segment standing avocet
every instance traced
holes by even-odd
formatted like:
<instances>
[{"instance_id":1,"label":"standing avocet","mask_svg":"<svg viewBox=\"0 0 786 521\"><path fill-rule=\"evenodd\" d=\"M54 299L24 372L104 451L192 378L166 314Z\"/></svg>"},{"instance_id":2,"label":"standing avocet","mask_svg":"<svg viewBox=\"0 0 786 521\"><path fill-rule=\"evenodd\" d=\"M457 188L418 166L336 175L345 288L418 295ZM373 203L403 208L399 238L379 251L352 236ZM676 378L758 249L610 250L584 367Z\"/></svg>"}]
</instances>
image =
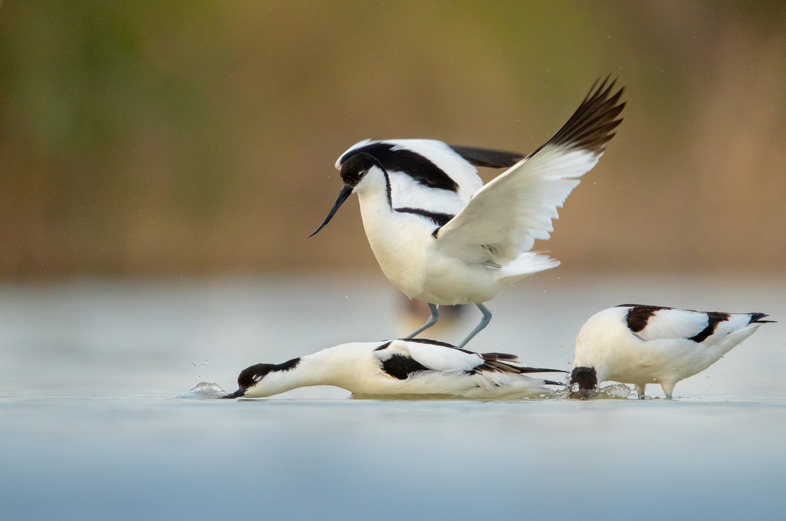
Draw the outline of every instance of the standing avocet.
<instances>
[{"instance_id":1,"label":"standing avocet","mask_svg":"<svg viewBox=\"0 0 786 521\"><path fill-rule=\"evenodd\" d=\"M613 381L635 385L639 397L644 398L646 385L659 382L667 398L671 398L675 384L706 369L755 332L762 323L769 323L764 313L745 313L701 312L656 306L626 304L601 311L590 318L581 329L576 342L571 383L579 397L585 397L603 381Z\"/></svg>"},{"instance_id":2,"label":"standing avocet","mask_svg":"<svg viewBox=\"0 0 786 521\"><path fill-rule=\"evenodd\" d=\"M224 398L253 397L267 397L301 387L323 385L335 386L348 390L356 397L408 396L413 397L442 397L476 399L515 399L531 397L550 396L553 392L547 386L564 384L525 376L526 373L565 372L558 370L526 367L518 363L515 355L496 353L478 354L436 341L418 339L343 344L279 364L257 364L242 371L238 378L238 390Z\"/></svg>"},{"instance_id":3,"label":"standing avocet","mask_svg":"<svg viewBox=\"0 0 786 521\"><path fill-rule=\"evenodd\" d=\"M437 141L419 140L364 141L350 148L337 162L344 186L318 233L353 192L358 193L364 227L372 249L384 273L406 296L428 302L431 312L428 322L408 337L413 338L439 320L438 305L475 303L483 315L481 322L458 346L463 347L488 324L492 315L483 303L493 299L505 287L524 277L559 265L558 261L530 251L535 239L546 240L553 228L550 220L558 218L557 209L580 181L580 177L595 166L621 120L619 116L625 104L619 102L624 88L612 94L614 84L604 81L597 89L593 88L564 126L547 142L524 159L513 153L452 146ZM516 162L511 168L483 187L474 166L507 166Z\"/></svg>"}]
</instances>

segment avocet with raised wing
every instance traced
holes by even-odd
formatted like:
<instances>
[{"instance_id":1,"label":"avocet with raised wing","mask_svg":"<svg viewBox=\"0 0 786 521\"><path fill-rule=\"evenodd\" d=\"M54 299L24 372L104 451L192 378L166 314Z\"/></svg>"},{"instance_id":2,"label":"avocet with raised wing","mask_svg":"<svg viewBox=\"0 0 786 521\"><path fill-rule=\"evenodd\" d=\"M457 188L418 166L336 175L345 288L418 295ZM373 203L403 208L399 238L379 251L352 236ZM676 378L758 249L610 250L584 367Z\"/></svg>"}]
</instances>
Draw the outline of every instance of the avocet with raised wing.
<instances>
[{"instance_id":1,"label":"avocet with raised wing","mask_svg":"<svg viewBox=\"0 0 786 521\"><path fill-rule=\"evenodd\" d=\"M336 386L350 391L354 397L440 397L490 400L544 397L554 394L549 385L563 386L561 383L528 377L527 373L564 372L559 370L527 367L517 362L517 356L500 353L479 354L436 341L419 339L365 342L343 344L279 364L257 364L243 370L238 377L238 390L225 398L252 397L268 397L301 387L323 385Z\"/></svg>"},{"instance_id":2,"label":"avocet with raised wing","mask_svg":"<svg viewBox=\"0 0 786 521\"><path fill-rule=\"evenodd\" d=\"M657 306L626 304L604 310L591 317L580 330L576 343L571 382L572 389L578 397L588 396L602 381L613 381L635 385L640 398L644 397L647 383L659 383L667 398L671 398L675 384L708 368L733 348L749 337L764 323L772 322L764 319L767 315L760 313L701 312Z\"/></svg>"},{"instance_id":3,"label":"avocet with raised wing","mask_svg":"<svg viewBox=\"0 0 786 521\"><path fill-rule=\"evenodd\" d=\"M546 240L553 228L550 220L558 218L557 210L580 181L580 177L595 166L621 120L619 116L625 104L619 102L624 89L612 93L614 84L604 81L597 89L593 88L570 119L549 141L525 158L514 153L448 145L439 141L419 140L362 141L341 155L337 163L344 185L325 221L313 235L323 228L352 193L358 193L364 227L372 249L385 275L408 297L428 302L431 313L430 320L408 337L413 338L439 320L438 305L475 303L483 315L481 322L458 346L463 347L488 324L492 315L483 303L493 299L502 289L524 277L560 265L557 260L531 252L535 239ZM475 166L512 167L484 186L477 173Z\"/></svg>"}]
</instances>

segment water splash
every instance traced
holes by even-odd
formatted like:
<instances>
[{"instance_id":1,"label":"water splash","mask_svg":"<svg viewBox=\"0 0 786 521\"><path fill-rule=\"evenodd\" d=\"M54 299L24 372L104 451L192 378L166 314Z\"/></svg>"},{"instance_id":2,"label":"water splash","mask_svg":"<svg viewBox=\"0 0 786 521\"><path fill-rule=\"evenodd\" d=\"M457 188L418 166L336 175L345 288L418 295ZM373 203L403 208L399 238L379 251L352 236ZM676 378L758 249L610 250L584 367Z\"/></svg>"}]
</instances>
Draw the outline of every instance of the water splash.
<instances>
[{"instance_id":1,"label":"water splash","mask_svg":"<svg viewBox=\"0 0 786 521\"><path fill-rule=\"evenodd\" d=\"M178 399L213 399L222 398L228 394L221 386L215 383L205 382L201 382L190 390L176 397Z\"/></svg>"},{"instance_id":2,"label":"water splash","mask_svg":"<svg viewBox=\"0 0 786 521\"><path fill-rule=\"evenodd\" d=\"M621 384L613 384L608 386L607 386L600 389L598 397L602 399L628 399L633 392L627 385Z\"/></svg>"},{"instance_id":3,"label":"water splash","mask_svg":"<svg viewBox=\"0 0 786 521\"><path fill-rule=\"evenodd\" d=\"M580 399L584 400L593 399L612 399L616 400L625 399L629 399L634 392L631 388L624 384L613 384L597 389L589 391L580 391L578 384L574 383L556 392L554 397L558 399Z\"/></svg>"}]
</instances>

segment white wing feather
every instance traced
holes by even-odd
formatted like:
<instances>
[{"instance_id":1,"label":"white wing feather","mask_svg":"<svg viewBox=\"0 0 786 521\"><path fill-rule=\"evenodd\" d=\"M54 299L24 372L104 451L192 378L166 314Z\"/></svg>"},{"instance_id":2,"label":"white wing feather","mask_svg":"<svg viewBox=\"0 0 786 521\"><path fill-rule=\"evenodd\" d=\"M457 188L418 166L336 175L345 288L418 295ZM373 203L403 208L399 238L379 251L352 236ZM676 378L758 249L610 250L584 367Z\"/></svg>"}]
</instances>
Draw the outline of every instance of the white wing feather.
<instances>
[{"instance_id":1,"label":"white wing feather","mask_svg":"<svg viewBox=\"0 0 786 521\"><path fill-rule=\"evenodd\" d=\"M384 360L392 354L400 354L411 358L429 369L439 371L469 371L484 363L482 357L475 353L468 353L460 350L434 344L414 342L407 342L403 340L398 340L391 343L388 348L377 353Z\"/></svg>"},{"instance_id":2,"label":"white wing feather","mask_svg":"<svg viewBox=\"0 0 786 521\"><path fill-rule=\"evenodd\" d=\"M709 319L706 313L680 309L660 309L653 314L649 319L645 328L636 334L645 341L679 339L688 339L698 334L706 328L709 322Z\"/></svg>"},{"instance_id":3,"label":"white wing feather","mask_svg":"<svg viewBox=\"0 0 786 521\"><path fill-rule=\"evenodd\" d=\"M449 145L441 141L424 139L392 139L383 142L395 145L394 149L406 149L425 157L446 173L459 185L458 197L466 203L476 191L483 186L483 182L479 176L476 168L452 149ZM425 188L432 193L436 191Z\"/></svg>"},{"instance_id":4,"label":"white wing feather","mask_svg":"<svg viewBox=\"0 0 786 521\"><path fill-rule=\"evenodd\" d=\"M449 190L437 190L426 187L407 174L395 171L388 172L391 186L391 197L394 208L415 208L452 215L459 213L466 205L466 201L461 199L457 193Z\"/></svg>"},{"instance_id":5,"label":"white wing feather","mask_svg":"<svg viewBox=\"0 0 786 521\"><path fill-rule=\"evenodd\" d=\"M561 207L568 195L580 182L579 178L593 168L602 154L561 145L547 145L532 156L521 161L483 187L473 195L466 207L438 232L437 243L444 252L470 263L486 263L502 266L514 260L522 253L531 249L535 239L547 240L553 228L550 220L558 218L557 208Z\"/></svg>"},{"instance_id":6,"label":"white wing feather","mask_svg":"<svg viewBox=\"0 0 786 521\"><path fill-rule=\"evenodd\" d=\"M474 194L465 208L437 232L437 244L443 252L470 263L480 263L501 268L532 248L535 239L547 240L553 228L551 221L559 217L557 210L580 181L580 177L593 168L605 150L606 143L614 136L614 130L622 120L618 118L626 103L619 103L624 88L611 95L615 82L607 85L608 78L593 93L593 88L576 111L555 135L541 148L516 164Z\"/></svg>"}]
</instances>

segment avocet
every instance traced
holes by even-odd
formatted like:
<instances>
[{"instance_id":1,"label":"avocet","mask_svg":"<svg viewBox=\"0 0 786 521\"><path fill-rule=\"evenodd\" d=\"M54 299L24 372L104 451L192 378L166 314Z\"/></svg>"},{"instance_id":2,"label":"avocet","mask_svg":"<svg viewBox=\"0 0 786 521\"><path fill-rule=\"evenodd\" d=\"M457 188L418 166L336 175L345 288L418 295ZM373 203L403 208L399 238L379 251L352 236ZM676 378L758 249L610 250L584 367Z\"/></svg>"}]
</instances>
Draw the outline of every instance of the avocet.
<instances>
[{"instance_id":1,"label":"avocet","mask_svg":"<svg viewBox=\"0 0 786 521\"><path fill-rule=\"evenodd\" d=\"M759 313L700 312L659 306L626 304L604 310L591 317L582 327L577 338L571 380L572 389L580 397L588 396L602 381L612 381L635 385L639 398L645 397L646 384L655 383L660 384L667 398L671 398L676 383L705 370L733 348L749 337L764 323L772 322L764 319L767 315Z\"/></svg>"},{"instance_id":2,"label":"avocet","mask_svg":"<svg viewBox=\"0 0 786 521\"><path fill-rule=\"evenodd\" d=\"M517 362L516 355L497 353L475 353L433 340L410 339L381 342L363 342L343 344L279 364L257 364L243 370L238 377L238 390L225 398L252 397L268 397L301 387L322 385L335 386L348 390L356 397L437 397L492 400L550 396L554 393L548 386L564 384L525 376L530 373L563 372L559 370L527 367Z\"/></svg>"},{"instance_id":3,"label":"avocet","mask_svg":"<svg viewBox=\"0 0 786 521\"><path fill-rule=\"evenodd\" d=\"M358 193L364 227L372 249L386 277L408 297L428 302L431 313L429 320L407 338L413 338L437 322L439 317L438 305L475 303L483 315L481 322L458 346L463 347L490 322L491 312L482 304L493 299L505 287L529 275L558 266L558 261L530 251L536 239L546 240L553 229L551 221L558 217L557 210L580 181L580 177L595 166L620 122L619 116L625 104L619 102L624 89L613 92L614 82L604 81L597 89L593 88L567 122L549 141L525 158L514 153L448 145L439 141L419 140L364 141L353 146L339 158L337 164L344 186L324 222L312 236L323 228L352 193ZM474 166L511 167L484 187Z\"/></svg>"}]
</instances>

